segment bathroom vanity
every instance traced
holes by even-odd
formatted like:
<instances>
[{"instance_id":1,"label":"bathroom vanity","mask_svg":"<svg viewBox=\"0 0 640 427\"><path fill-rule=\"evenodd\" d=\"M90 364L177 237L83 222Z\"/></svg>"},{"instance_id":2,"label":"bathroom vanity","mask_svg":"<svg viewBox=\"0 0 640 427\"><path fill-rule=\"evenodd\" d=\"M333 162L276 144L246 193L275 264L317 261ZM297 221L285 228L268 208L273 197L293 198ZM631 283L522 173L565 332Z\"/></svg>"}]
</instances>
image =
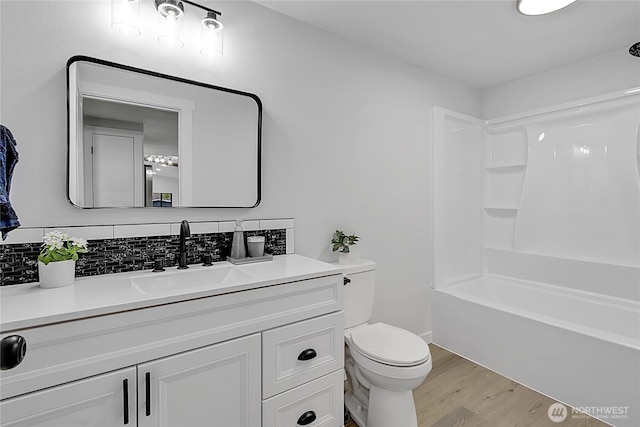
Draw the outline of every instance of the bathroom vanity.
<instances>
[{"instance_id":1,"label":"bathroom vanity","mask_svg":"<svg viewBox=\"0 0 640 427\"><path fill-rule=\"evenodd\" d=\"M1 318L0 340L19 335L27 342L24 359L14 367L0 371L0 414L2 426L18 425L167 426L282 426L286 425L341 426L343 416L343 327L342 298L343 276L335 266L296 255L281 255L271 262L236 266L223 262L210 267L193 266L187 271L172 269L162 273L136 272L77 279L74 285L57 289L40 289L36 283L0 288ZM3 355L3 365L18 361L20 354Z\"/></svg>"}]
</instances>

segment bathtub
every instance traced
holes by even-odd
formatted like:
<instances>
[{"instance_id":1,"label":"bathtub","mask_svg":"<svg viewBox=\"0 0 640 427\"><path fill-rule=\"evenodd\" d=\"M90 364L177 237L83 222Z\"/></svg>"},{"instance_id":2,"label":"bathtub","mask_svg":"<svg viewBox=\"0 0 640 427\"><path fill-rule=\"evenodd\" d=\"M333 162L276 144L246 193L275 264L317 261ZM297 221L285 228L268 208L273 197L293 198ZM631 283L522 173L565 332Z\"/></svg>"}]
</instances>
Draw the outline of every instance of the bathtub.
<instances>
[{"instance_id":1,"label":"bathtub","mask_svg":"<svg viewBox=\"0 0 640 427\"><path fill-rule=\"evenodd\" d=\"M615 426L640 426L640 302L612 297L541 283L494 275L486 275L450 284L432 291L433 339L434 343L542 393Z\"/></svg>"}]
</instances>

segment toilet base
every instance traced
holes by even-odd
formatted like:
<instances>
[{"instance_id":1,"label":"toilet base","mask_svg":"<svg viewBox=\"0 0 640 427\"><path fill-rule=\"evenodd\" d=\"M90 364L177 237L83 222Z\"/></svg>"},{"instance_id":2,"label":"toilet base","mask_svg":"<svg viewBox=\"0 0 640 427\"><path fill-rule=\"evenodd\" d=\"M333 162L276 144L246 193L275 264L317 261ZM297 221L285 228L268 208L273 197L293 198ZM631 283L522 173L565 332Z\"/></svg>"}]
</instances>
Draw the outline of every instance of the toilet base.
<instances>
[{"instance_id":1,"label":"toilet base","mask_svg":"<svg viewBox=\"0 0 640 427\"><path fill-rule=\"evenodd\" d=\"M417 427L417 419L415 405L412 390L402 391L392 391L372 386L369 391L369 404L367 422L367 427L386 427L390 426L399 427Z\"/></svg>"},{"instance_id":2,"label":"toilet base","mask_svg":"<svg viewBox=\"0 0 640 427\"><path fill-rule=\"evenodd\" d=\"M350 416L355 423L360 427L366 427L366 423L368 412L367 408L360 404L354 397L352 392L348 391L344 397L344 403L348 411Z\"/></svg>"},{"instance_id":3,"label":"toilet base","mask_svg":"<svg viewBox=\"0 0 640 427\"><path fill-rule=\"evenodd\" d=\"M360 427L417 427L417 419L415 405L412 391L399 392L381 389L373 386L370 390L369 404L368 408L358 402L350 391L345 394L344 401L351 417L356 424Z\"/></svg>"}]
</instances>

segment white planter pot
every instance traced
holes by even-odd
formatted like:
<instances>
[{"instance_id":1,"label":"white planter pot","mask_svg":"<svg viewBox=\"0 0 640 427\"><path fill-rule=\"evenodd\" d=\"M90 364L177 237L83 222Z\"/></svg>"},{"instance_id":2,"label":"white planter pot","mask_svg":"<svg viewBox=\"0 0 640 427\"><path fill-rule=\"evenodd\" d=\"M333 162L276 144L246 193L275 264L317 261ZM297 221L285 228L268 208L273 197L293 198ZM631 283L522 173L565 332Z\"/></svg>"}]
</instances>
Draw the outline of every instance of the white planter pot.
<instances>
[{"instance_id":1,"label":"white planter pot","mask_svg":"<svg viewBox=\"0 0 640 427\"><path fill-rule=\"evenodd\" d=\"M55 288L67 286L73 284L75 279L75 260L68 260L66 261L50 262L47 266L41 262L38 262L39 278L39 284L41 288Z\"/></svg>"},{"instance_id":2,"label":"white planter pot","mask_svg":"<svg viewBox=\"0 0 640 427\"><path fill-rule=\"evenodd\" d=\"M350 264L352 260L351 253L339 252L338 257L339 257L338 260L339 264Z\"/></svg>"}]
</instances>

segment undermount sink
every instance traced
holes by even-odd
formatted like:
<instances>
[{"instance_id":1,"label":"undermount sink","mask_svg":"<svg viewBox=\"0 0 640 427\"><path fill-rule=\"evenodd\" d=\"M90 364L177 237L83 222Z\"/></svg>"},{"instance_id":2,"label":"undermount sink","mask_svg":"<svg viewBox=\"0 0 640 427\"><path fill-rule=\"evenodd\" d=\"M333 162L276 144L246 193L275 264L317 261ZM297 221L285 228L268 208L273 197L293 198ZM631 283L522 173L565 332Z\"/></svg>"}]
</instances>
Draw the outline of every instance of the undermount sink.
<instances>
[{"instance_id":1,"label":"undermount sink","mask_svg":"<svg viewBox=\"0 0 640 427\"><path fill-rule=\"evenodd\" d=\"M222 266L218 267L214 267L184 270L176 270L168 272L156 273L150 272L143 276L132 277L131 280L132 287L135 292L145 295L154 294L168 294L178 291L218 288L235 285L245 282L253 278L251 275L233 266Z\"/></svg>"}]
</instances>

